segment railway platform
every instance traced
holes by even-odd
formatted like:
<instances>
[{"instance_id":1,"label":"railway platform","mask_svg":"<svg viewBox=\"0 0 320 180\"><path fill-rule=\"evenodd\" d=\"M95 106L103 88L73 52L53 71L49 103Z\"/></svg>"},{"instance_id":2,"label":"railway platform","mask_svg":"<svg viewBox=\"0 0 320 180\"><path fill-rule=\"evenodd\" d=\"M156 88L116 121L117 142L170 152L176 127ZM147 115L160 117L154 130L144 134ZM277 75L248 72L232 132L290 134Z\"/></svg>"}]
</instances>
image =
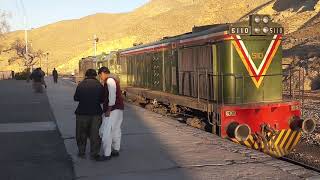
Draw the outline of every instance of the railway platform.
<instances>
[{"instance_id":1,"label":"railway platform","mask_svg":"<svg viewBox=\"0 0 320 180\"><path fill-rule=\"evenodd\" d=\"M71 158L66 151L63 140L56 126L56 122L50 107L46 94L34 94L31 88L31 84L24 81L4 80L0 80L0 180L63 180L72 179L74 175Z\"/></svg>"},{"instance_id":2,"label":"railway platform","mask_svg":"<svg viewBox=\"0 0 320 180\"><path fill-rule=\"evenodd\" d=\"M133 179L141 180L158 179L250 179L315 179L320 178L319 174L296 165L272 158L264 154L233 143L214 135L188 126L170 118L160 115L130 104L126 104L124 115L123 132L121 156L106 162L93 162L88 158L85 160L77 158L77 149L74 137L75 123L75 118L73 112L77 104L72 99L75 88L75 84L66 80L62 80L57 85L50 83L51 78L49 81L48 97L68 152L73 160L75 176L80 179Z\"/></svg>"}]
</instances>

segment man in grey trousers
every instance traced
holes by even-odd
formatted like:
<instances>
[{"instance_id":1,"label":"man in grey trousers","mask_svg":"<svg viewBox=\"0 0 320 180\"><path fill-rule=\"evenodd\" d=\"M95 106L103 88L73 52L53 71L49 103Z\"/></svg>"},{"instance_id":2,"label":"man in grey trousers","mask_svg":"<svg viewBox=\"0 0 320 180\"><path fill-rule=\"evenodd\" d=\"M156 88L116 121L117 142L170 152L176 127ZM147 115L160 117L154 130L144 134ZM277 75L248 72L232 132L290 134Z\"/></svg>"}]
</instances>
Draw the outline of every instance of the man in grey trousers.
<instances>
[{"instance_id":1,"label":"man in grey trousers","mask_svg":"<svg viewBox=\"0 0 320 180\"><path fill-rule=\"evenodd\" d=\"M78 85L74 96L74 100L79 102L78 106L75 112L76 116L76 139L78 147L78 156L81 158L85 158L86 145L88 137L90 139L90 143L91 159L96 161L99 157L99 153L101 145L101 139L99 136L99 129L101 125L102 121L102 116L103 112L101 107L101 103L103 103L105 98L103 86L101 84L96 78L97 74L94 69L88 69L85 75L85 79Z\"/></svg>"}]
</instances>

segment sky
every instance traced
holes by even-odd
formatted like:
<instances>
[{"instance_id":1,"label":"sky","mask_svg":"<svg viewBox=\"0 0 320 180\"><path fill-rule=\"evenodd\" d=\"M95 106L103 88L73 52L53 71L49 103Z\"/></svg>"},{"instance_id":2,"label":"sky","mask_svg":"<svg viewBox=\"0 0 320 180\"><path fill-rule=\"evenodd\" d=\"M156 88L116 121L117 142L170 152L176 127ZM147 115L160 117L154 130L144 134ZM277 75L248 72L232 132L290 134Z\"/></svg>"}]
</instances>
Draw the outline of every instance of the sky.
<instances>
[{"instance_id":1,"label":"sky","mask_svg":"<svg viewBox=\"0 0 320 180\"><path fill-rule=\"evenodd\" d=\"M8 20L11 27L11 31L25 29L24 20L24 9L25 9L27 20L27 29L36 28L62 20L75 19L94 14L99 13L115 13L128 12L133 10L141 6L150 0L0 0L0 11L10 13L10 17L11 16Z\"/></svg>"}]
</instances>

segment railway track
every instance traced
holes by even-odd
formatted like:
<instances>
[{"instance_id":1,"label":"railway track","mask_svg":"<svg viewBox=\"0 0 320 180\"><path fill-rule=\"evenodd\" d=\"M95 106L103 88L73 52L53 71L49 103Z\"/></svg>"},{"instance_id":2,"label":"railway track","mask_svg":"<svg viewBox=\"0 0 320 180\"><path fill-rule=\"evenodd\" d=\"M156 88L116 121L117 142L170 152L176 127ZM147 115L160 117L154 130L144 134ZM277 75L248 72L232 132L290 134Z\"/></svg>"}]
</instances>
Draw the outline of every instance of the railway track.
<instances>
[{"instance_id":1,"label":"railway track","mask_svg":"<svg viewBox=\"0 0 320 180\"><path fill-rule=\"evenodd\" d=\"M320 100L320 93L312 92L306 92L308 93L304 93L304 97L308 99L316 100Z\"/></svg>"},{"instance_id":2,"label":"railway track","mask_svg":"<svg viewBox=\"0 0 320 180\"><path fill-rule=\"evenodd\" d=\"M199 120L205 117L198 117L200 116L196 114L192 114L182 113L177 116L174 116L174 115L167 112L166 115L170 116L172 118L177 120L182 123L185 123L195 128L201 129L205 131L206 131L205 126L206 125L202 124L200 123L203 121ZM303 167L303 168L314 171L318 173L320 173L320 168L318 168L300 161L292 159L288 157L281 157L280 160L285 161L292 164ZM158 112L153 110L152 111L160 114L162 114ZM161 112L165 112L167 111L163 111ZM143 107L142 105L141 107ZM164 106L163 108L165 108ZM150 108L149 110L151 110Z\"/></svg>"},{"instance_id":3,"label":"railway track","mask_svg":"<svg viewBox=\"0 0 320 180\"><path fill-rule=\"evenodd\" d=\"M294 93L294 96L293 97L298 99L301 98L302 98L302 95L303 94L303 96L306 99L316 100L320 100L320 92L306 92L302 93L298 94L300 93ZM288 98L290 98L290 94L288 92L284 92L283 95Z\"/></svg>"},{"instance_id":4,"label":"railway track","mask_svg":"<svg viewBox=\"0 0 320 180\"><path fill-rule=\"evenodd\" d=\"M195 128L201 129L205 131L206 131L205 126L206 125L200 123L202 122L200 119L205 117L199 117L199 115L195 114L179 114L179 116L173 116L172 114L168 116L170 116L175 119L179 121L187 124ZM303 168L314 171L318 173L320 173L320 168L315 167L311 165L305 163L301 161L295 160L288 157L281 157L280 160L285 161L292 164L303 167ZM157 113L159 112L153 111ZM191 121L188 120L190 119Z\"/></svg>"},{"instance_id":5,"label":"railway track","mask_svg":"<svg viewBox=\"0 0 320 180\"><path fill-rule=\"evenodd\" d=\"M306 164L292 159L286 157L282 157L278 159L297 165L305 168L306 169L312 170L317 172L320 173L320 169Z\"/></svg>"}]
</instances>

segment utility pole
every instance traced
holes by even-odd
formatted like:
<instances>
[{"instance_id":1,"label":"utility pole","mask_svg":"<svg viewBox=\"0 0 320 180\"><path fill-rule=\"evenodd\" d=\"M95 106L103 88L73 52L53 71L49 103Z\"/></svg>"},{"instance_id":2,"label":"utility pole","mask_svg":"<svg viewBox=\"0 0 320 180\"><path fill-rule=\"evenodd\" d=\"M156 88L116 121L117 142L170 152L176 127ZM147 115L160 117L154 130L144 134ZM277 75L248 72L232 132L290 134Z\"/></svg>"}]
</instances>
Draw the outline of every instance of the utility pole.
<instances>
[{"instance_id":1,"label":"utility pole","mask_svg":"<svg viewBox=\"0 0 320 180\"><path fill-rule=\"evenodd\" d=\"M99 39L96 35L95 33L94 37L93 41L94 39L94 56L98 55L97 54L97 44L99 40Z\"/></svg>"},{"instance_id":2,"label":"utility pole","mask_svg":"<svg viewBox=\"0 0 320 180\"><path fill-rule=\"evenodd\" d=\"M47 76L49 76L49 74L48 71L49 73L48 66L48 60L49 52L46 52L46 62L47 72Z\"/></svg>"},{"instance_id":3,"label":"utility pole","mask_svg":"<svg viewBox=\"0 0 320 180\"><path fill-rule=\"evenodd\" d=\"M27 58L28 56L28 37L27 22L26 17L24 14L24 18L25 30L25 51Z\"/></svg>"},{"instance_id":4,"label":"utility pole","mask_svg":"<svg viewBox=\"0 0 320 180\"><path fill-rule=\"evenodd\" d=\"M25 57L27 64L30 64L29 60L28 49L28 34L26 22L26 18L24 18L25 20ZM27 65L32 67L27 67L31 70L29 71L33 71L33 65Z\"/></svg>"},{"instance_id":5,"label":"utility pole","mask_svg":"<svg viewBox=\"0 0 320 180\"><path fill-rule=\"evenodd\" d=\"M24 0L20 0L21 5L22 7L24 20L25 32L25 47L26 55L28 55L28 45L27 47L28 43L28 36L27 32L28 34L27 29L27 16L23 1Z\"/></svg>"},{"instance_id":6,"label":"utility pole","mask_svg":"<svg viewBox=\"0 0 320 180\"><path fill-rule=\"evenodd\" d=\"M24 5L23 0L20 0L21 6L22 6L24 21L25 31L24 29L25 41L25 54L26 62L29 63L28 60L29 62L28 49L28 32L27 21L27 17L26 10ZM30 70L32 70L31 68Z\"/></svg>"}]
</instances>

